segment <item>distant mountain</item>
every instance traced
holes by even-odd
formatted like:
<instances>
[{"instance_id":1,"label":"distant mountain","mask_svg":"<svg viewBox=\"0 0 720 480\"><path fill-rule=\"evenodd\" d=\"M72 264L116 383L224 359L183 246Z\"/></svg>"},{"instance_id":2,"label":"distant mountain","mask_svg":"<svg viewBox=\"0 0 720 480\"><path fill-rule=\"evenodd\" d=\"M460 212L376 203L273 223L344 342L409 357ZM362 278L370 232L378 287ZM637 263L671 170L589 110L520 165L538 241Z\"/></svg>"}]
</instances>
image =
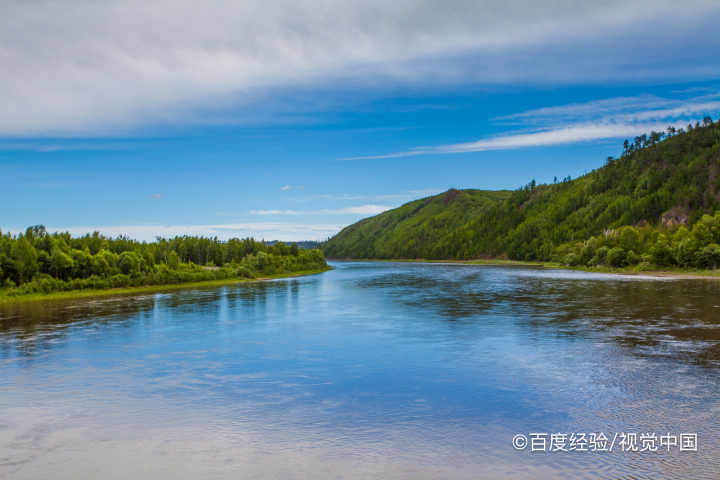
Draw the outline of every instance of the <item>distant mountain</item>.
<instances>
[{"instance_id":1,"label":"distant mountain","mask_svg":"<svg viewBox=\"0 0 720 480\"><path fill-rule=\"evenodd\" d=\"M298 248L303 249L309 250L314 249L318 249L323 242L315 241L299 241L295 242L289 241L289 242L281 241L289 247L293 242L297 244ZM270 241L266 241L265 244L268 246L272 246L277 243L282 242L279 240L274 240Z\"/></svg>"},{"instance_id":2,"label":"distant mountain","mask_svg":"<svg viewBox=\"0 0 720 480\"><path fill-rule=\"evenodd\" d=\"M558 182L536 185L535 180L514 191L449 190L445 193L412 202L348 226L320 247L328 258L383 259L444 259L505 258L527 260L549 260L557 257L560 246L586 240L623 226L651 229L677 229L679 225L692 226L706 214L712 215L720 209L720 125L707 117L702 124L675 131L669 128L667 134L654 132L636 137L633 143L625 142L623 154L619 159L608 158L605 166L574 180L569 177ZM648 252L652 245L643 246Z\"/></svg>"}]
</instances>

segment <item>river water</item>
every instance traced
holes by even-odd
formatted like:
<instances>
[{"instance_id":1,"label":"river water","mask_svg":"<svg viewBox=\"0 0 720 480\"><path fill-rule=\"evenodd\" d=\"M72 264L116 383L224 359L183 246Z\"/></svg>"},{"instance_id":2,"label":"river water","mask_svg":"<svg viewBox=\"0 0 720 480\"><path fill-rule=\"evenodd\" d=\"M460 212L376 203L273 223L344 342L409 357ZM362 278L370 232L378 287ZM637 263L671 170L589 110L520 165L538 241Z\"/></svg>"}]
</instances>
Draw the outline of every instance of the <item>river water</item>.
<instances>
[{"instance_id":1,"label":"river water","mask_svg":"<svg viewBox=\"0 0 720 480\"><path fill-rule=\"evenodd\" d=\"M0 477L38 479L156 478L161 479L362 479L429 478L448 479L517 478L720 478L720 281L614 276L530 267L337 262L333 271L314 276L149 294L0 306ZM592 432L616 440L611 451L600 451L602 443L584 443ZM514 449L513 437L535 433L536 444ZM685 447L663 445L682 434L696 434ZM637 433L637 452L619 443Z\"/></svg>"}]
</instances>

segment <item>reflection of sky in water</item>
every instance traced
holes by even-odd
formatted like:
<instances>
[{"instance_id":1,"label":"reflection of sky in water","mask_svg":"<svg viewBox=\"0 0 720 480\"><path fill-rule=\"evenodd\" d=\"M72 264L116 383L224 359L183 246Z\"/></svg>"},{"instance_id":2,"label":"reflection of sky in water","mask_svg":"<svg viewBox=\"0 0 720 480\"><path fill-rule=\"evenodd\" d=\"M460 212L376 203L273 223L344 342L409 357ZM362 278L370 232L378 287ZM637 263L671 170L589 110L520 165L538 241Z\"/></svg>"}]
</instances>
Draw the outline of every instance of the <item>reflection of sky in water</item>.
<instances>
[{"instance_id":1,"label":"reflection of sky in water","mask_svg":"<svg viewBox=\"0 0 720 480\"><path fill-rule=\"evenodd\" d=\"M637 478L718 477L720 470L719 409L720 282L623 278L533 268L379 263L339 263L336 270L322 275L265 283L182 290L163 294L6 306L0 310L0 474L20 478L339 478L535 478L563 476L582 478L632 477ZM513 451L509 441L517 434L588 432L699 432L699 453L535 453Z\"/></svg>"}]
</instances>

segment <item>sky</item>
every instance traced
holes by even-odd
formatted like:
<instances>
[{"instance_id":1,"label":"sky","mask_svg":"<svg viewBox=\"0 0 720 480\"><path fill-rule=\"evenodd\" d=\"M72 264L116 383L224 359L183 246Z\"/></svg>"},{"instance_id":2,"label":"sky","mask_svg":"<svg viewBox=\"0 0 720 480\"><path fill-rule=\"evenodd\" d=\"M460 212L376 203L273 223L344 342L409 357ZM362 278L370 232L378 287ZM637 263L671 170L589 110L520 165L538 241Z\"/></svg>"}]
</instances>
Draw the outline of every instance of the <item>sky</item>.
<instances>
[{"instance_id":1,"label":"sky","mask_svg":"<svg viewBox=\"0 0 720 480\"><path fill-rule=\"evenodd\" d=\"M83 0L0 0L0 230L15 233L37 224L78 236L96 230L108 236L126 235L142 240L181 235L320 241L363 218L451 188L514 189L534 180L541 183L585 174L619 153L625 138L720 116L720 3L716 1L461 1L295 0L291 1Z\"/></svg>"}]
</instances>

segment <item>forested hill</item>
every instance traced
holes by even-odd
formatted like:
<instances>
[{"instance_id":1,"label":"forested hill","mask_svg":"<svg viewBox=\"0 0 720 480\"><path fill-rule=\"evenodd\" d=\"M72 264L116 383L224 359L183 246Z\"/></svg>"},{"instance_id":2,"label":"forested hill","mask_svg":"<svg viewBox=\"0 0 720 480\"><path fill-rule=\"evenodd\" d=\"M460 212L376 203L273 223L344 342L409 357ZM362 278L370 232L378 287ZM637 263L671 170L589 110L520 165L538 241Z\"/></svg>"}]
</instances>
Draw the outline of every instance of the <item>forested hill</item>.
<instances>
[{"instance_id":1,"label":"forested hill","mask_svg":"<svg viewBox=\"0 0 720 480\"><path fill-rule=\"evenodd\" d=\"M413 201L400 207L360 221L346 228L328 241L321 247L326 256L333 258L445 258L441 255L429 256L433 246L441 244L450 235L479 216L486 209L510 198L511 191L455 190L451 189L441 194Z\"/></svg>"},{"instance_id":2,"label":"forested hill","mask_svg":"<svg viewBox=\"0 0 720 480\"><path fill-rule=\"evenodd\" d=\"M608 248L622 248L610 242L621 232L620 226L633 226L633 233L642 243L634 246L636 252L649 252L664 230L671 237L684 224L691 228L702 218L708 227L716 228L705 214L713 215L720 210L720 124L706 117L703 123L677 130L669 128L667 134L654 132L637 137L633 143L625 142L623 155L618 159L607 158L605 166L573 180L568 177L558 182L536 185L534 181L512 192L492 192L472 190L451 190L444 194L415 201L352 225L327 241L322 250L328 258L385 259L464 259L501 257L526 260L557 260L583 246L583 242L597 235L608 241ZM698 249L720 239L712 240L696 243Z\"/></svg>"}]
</instances>

